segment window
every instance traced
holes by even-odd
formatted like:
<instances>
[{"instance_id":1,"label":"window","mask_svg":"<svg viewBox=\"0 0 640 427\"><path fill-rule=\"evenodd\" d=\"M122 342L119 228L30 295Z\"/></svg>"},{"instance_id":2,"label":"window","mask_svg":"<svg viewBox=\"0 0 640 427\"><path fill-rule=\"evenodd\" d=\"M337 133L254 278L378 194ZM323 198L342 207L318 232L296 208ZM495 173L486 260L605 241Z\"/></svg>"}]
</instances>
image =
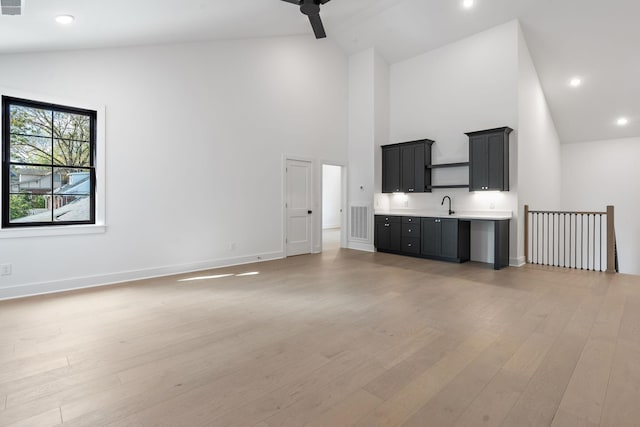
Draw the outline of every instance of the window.
<instances>
[{"instance_id":1,"label":"window","mask_svg":"<svg viewBox=\"0 0 640 427\"><path fill-rule=\"evenodd\" d=\"M96 177L95 165L96 147L96 111L87 110L2 96L2 147L3 151L2 178L2 228L17 227L86 224L95 224L95 199Z\"/></svg>"}]
</instances>

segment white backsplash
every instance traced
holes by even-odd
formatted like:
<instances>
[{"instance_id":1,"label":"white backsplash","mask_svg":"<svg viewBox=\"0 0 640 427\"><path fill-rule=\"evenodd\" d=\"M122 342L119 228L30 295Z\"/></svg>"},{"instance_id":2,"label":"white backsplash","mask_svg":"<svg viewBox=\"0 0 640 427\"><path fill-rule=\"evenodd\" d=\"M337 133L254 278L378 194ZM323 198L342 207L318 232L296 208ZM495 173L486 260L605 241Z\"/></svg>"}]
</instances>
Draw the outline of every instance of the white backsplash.
<instances>
[{"instance_id":1,"label":"white backsplash","mask_svg":"<svg viewBox=\"0 0 640 427\"><path fill-rule=\"evenodd\" d=\"M513 196L508 192L469 192L468 189L451 189L449 190L436 190L432 193L410 194L388 194L378 193L374 195L375 201L375 210L383 211L387 210L406 209L437 211L447 212L448 207L448 201L443 207L441 204L443 197L449 195L452 200L452 210L457 211L514 211Z\"/></svg>"}]
</instances>

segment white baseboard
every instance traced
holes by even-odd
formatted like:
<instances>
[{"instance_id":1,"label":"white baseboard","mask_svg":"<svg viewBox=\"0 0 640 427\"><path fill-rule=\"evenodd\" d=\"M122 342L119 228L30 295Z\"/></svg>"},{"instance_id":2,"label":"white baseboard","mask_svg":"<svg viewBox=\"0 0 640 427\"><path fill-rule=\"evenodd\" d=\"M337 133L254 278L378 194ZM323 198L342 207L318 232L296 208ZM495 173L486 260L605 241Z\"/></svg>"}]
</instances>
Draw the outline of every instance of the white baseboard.
<instances>
[{"instance_id":1,"label":"white baseboard","mask_svg":"<svg viewBox=\"0 0 640 427\"><path fill-rule=\"evenodd\" d=\"M0 300L14 299L39 295L104 286L112 285L130 281L148 279L213 269L261 262L284 258L284 252L275 252L251 255L240 257L222 259L146 269L67 279L55 281L18 285L0 289Z\"/></svg>"},{"instance_id":2,"label":"white baseboard","mask_svg":"<svg viewBox=\"0 0 640 427\"><path fill-rule=\"evenodd\" d=\"M372 244L349 241L347 244L347 248L355 250L370 252L375 252L375 248Z\"/></svg>"},{"instance_id":3,"label":"white baseboard","mask_svg":"<svg viewBox=\"0 0 640 427\"><path fill-rule=\"evenodd\" d=\"M509 265L515 267L521 267L525 265L526 263L525 257L523 255L522 257L512 258L509 259Z\"/></svg>"},{"instance_id":4,"label":"white baseboard","mask_svg":"<svg viewBox=\"0 0 640 427\"><path fill-rule=\"evenodd\" d=\"M338 229L342 226L341 225L339 222L338 224L332 225L323 225L322 229L325 230Z\"/></svg>"}]
</instances>

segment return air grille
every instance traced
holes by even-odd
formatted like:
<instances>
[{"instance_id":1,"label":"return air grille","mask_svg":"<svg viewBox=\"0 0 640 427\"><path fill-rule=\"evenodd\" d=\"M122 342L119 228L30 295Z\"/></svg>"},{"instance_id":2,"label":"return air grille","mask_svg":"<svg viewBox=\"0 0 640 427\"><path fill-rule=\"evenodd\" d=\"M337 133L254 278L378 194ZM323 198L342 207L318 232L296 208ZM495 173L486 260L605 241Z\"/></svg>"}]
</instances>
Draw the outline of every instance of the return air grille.
<instances>
[{"instance_id":1,"label":"return air grille","mask_svg":"<svg viewBox=\"0 0 640 427\"><path fill-rule=\"evenodd\" d=\"M369 223L370 221L370 205L350 205L350 240L368 242L370 241Z\"/></svg>"},{"instance_id":2,"label":"return air grille","mask_svg":"<svg viewBox=\"0 0 640 427\"><path fill-rule=\"evenodd\" d=\"M0 0L0 7L2 15L6 15L13 16L22 14L22 0Z\"/></svg>"}]
</instances>

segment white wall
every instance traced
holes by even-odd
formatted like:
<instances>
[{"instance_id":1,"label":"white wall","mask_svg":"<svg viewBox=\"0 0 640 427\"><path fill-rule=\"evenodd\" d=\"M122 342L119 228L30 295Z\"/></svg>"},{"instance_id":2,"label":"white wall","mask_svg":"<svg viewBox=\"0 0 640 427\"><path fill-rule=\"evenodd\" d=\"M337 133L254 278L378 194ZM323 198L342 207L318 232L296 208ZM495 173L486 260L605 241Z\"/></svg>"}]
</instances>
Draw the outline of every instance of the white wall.
<instances>
[{"instance_id":1,"label":"white wall","mask_svg":"<svg viewBox=\"0 0 640 427\"><path fill-rule=\"evenodd\" d=\"M389 143L390 139L390 66L377 52L374 57L374 93L375 103L374 107L375 125L375 130L373 146L375 163L374 184L374 191L380 191L382 184L382 177L381 173L382 167L382 154L379 147Z\"/></svg>"},{"instance_id":2,"label":"white wall","mask_svg":"<svg viewBox=\"0 0 640 427\"><path fill-rule=\"evenodd\" d=\"M322 225L323 229L336 228L341 227L342 215L341 216L342 200L341 194L342 182L342 169L340 166L328 165L323 165L322 186Z\"/></svg>"},{"instance_id":3,"label":"white wall","mask_svg":"<svg viewBox=\"0 0 640 427\"><path fill-rule=\"evenodd\" d=\"M542 210L556 210L560 208L561 194L561 145L537 72L521 29L518 30L518 60L519 64L518 85L518 191L519 202L518 207L518 217L522 218L525 203L529 205L531 209ZM518 230L519 240L522 243L524 232L523 221L520 221L520 226ZM518 248L518 257L524 263L524 246Z\"/></svg>"},{"instance_id":4,"label":"white wall","mask_svg":"<svg viewBox=\"0 0 640 427\"><path fill-rule=\"evenodd\" d=\"M374 73L373 68L375 53L372 48L350 56L349 61L349 118L348 123L349 135L348 144L349 170L349 203L370 203L373 195L374 173L374 157L372 147L375 133L374 98Z\"/></svg>"},{"instance_id":5,"label":"white wall","mask_svg":"<svg viewBox=\"0 0 640 427\"><path fill-rule=\"evenodd\" d=\"M349 185L348 195L349 205L353 204L368 205L373 209L373 201L376 182L376 174L381 167L380 155L376 151L376 145L388 140L389 76L388 66L380 56L372 49L368 49L350 56L349 61ZM369 242L350 241L348 247L355 249L373 251L373 213L371 211L369 229Z\"/></svg>"},{"instance_id":6,"label":"white wall","mask_svg":"<svg viewBox=\"0 0 640 427\"><path fill-rule=\"evenodd\" d=\"M561 145L562 161L562 209L582 211L604 211L607 205L613 205L615 209L615 225L619 259L620 273L640 274L640 223L637 216L640 211L640 197L638 196L637 185L640 181L640 169L637 164L640 157L640 138L623 139L565 144Z\"/></svg>"},{"instance_id":7,"label":"white wall","mask_svg":"<svg viewBox=\"0 0 640 427\"><path fill-rule=\"evenodd\" d=\"M390 144L426 138L436 141L432 149L434 163L468 162L468 138L464 132L507 126L518 129L517 21L513 21L463 40L391 66L390 81ZM376 194L376 207L424 209L446 211L440 204L444 194L452 197L454 210L489 210L516 211L517 205L517 133L511 135L510 192L496 193L472 193L465 189L434 190L433 194L415 194L406 196L407 206L402 201L404 197ZM474 222L472 228L472 259L485 262L492 261L492 235L490 224ZM468 183L468 167L455 170L436 170L433 177L435 184ZM511 226L511 256L514 260L517 252L516 218ZM381 192L380 178L376 192ZM376 175L381 174L381 168L376 168Z\"/></svg>"},{"instance_id":8,"label":"white wall","mask_svg":"<svg viewBox=\"0 0 640 427\"><path fill-rule=\"evenodd\" d=\"M283 255L283 157L284 153L316 159L314 175L315 210L319 210L321 169L319 159L347 162L347 123L348 65L346 55L330 41L319 42L309 36L254 40L198 43L167 46L0 56L0 85L59 98L106 105L107 121L107 233L98 235L34 238L0 239L0 263L13 263L13 275L0 277L0 297L77 287L219 265L278 257ZM314 249L320 248L321 223L319 214L314 223Z\"/></svg>"}]
</instances>

